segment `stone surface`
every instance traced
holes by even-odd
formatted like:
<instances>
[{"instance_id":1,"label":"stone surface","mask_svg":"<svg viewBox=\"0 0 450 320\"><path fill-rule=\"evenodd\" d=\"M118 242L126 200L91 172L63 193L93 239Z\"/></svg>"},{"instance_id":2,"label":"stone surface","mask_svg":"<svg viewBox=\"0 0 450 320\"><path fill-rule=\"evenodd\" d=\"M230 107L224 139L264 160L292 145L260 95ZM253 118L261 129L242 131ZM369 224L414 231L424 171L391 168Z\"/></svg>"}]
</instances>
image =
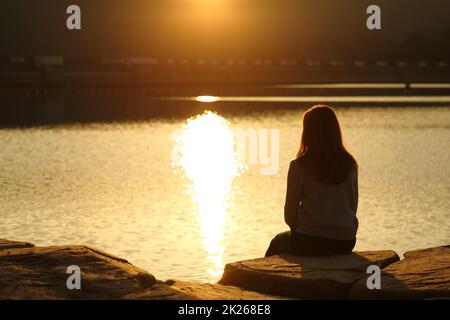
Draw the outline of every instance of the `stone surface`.
<instances>
[{"instance_id":1,"label":"stone surface","mask_svg":"<svg viewBox=\"0 0 450 320\"><path fill-rule=\"evenodd\" d=\"M164 282L160 282L141 292L128 295L123 298L125 299L142 300L273 300L286 299L278 296L268 295L233 286L228 286L219 284L199 283L187 281L171 280Z\"/></svg>"},{"instance_id":2,"label":"stone surface","mask_svg":"<svg viewBox=\"0 0 450 320\"><path fill-rule=\"evenodd\" d=\"M5 249L21 248L34 247L34 244L26 242L14 241L12 241L4 239L0 239L0 250Z\"/></svg>"},{"instance_id":3,"label":"stone surface","mask_svg":"<svg viewBox=\"0 0 450 320\"><path fill-rule=\"evenodd\" d=\"M369 251L365 252L355 252L350 254L321 257L302 257L287 255L282 255L237 262L226 265L223 276L219 283L227 285L233 285L268 294L305 299L344 299L348 296L351 286L356 282L366 276L367 267L374 264L383 268L399 260L398 255L393 251Z\"/></svg>"},{"instance_id":4,"label":"stone surface","mask_svg":"<svg viewBox=\"0 0 450 320\"><path fill-rule=\"evenodd\" d=\"M154 277L145 271L135 267L125 260L85 246L53 246L51 247L41 247L6 249L0 250L0 299L117 299L133 292L141 291L151 286L156 282ZM68 290L66 283L70 274L65 273L69 265L76 265L80 267L81 273L81 290Z\"/></svg>"},{"instance_id":5,"label":"stone surface","mask_svg":"<svg viewBox=\"0 0 450 320\"><path fill-rule=\"evenodd\" d=\"M450 246L445 246L407 252L404 259L389 266L382 271L381 280L381 290L368 290L365 279L358 281L353 287L349 298L356 299L450 299Z\"/></svg>"},{"instance_id":6,"label":"stone surface","mask_svg":"<svg viewBox=\"0 0 450 320\"><path fill-rule=\"evenodd\" d=\"M377 251L355 252L351 254L322 257L300 257L285 255L236 262L226 265L222 278L218 284L201 283L175 280L157 281L151 274L132 265L125 260L86 246L67 246L35 247L30 243L0 239L0 299L100 299L229 300L257 300L294 298L307 299L420 299L434 300L450 299L450 246L432 248L407 252L401 262L394 251ZM373 264L379 265L382 269L381 276L381 290L367 290L367 267ZM75 264L81 268L81 290L68 290L66 283L68 278L67 267Z\"/></svg>"}]
</instances>

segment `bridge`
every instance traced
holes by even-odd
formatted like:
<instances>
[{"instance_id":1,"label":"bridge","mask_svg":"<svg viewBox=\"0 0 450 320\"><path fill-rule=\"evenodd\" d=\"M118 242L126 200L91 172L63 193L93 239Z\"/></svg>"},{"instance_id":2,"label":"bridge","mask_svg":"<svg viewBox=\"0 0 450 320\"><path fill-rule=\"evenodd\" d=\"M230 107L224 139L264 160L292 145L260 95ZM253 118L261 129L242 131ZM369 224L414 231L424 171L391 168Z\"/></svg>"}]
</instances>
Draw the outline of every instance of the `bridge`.
<instances>
[{"instance_id":1,"label":"bridge","mask_svg":"<svg viewBox=\"0 0 450 320\"><path fill-rule=\"evenodd\" d=\"M270 84L305 83L410 83L418 82L423 83L450 83L450 61L374 61L370 62L362 60L346 61L336 60L326 61L286 59L277 60L267 59L256 59L248 61L241 59L227 59L223 60L209 59L179 59L134 58L112 59L100 59L96 61L84 62L64 63L64 57L54 56L42 56L33 58L25 58L15 57L0 66L0 86L39 86L43 85L96 86L118 86L141 85L145 86L160 85L190 85L213 84L224 85L247 84L251 85Z\"/></svg>"}]
</instances>

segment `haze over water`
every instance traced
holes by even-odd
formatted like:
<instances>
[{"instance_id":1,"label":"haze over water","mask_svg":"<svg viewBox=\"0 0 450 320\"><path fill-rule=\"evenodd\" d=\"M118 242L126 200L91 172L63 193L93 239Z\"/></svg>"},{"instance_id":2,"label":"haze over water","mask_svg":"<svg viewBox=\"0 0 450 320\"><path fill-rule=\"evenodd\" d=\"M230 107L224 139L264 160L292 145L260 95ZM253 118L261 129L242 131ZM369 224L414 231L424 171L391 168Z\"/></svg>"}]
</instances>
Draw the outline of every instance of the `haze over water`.
<instances>
[{"instance_id":1,"label":"haze over water","mask_svg":"<svg viewBox=\"0 0 450 320\"><path fill-rule=\"evenodd\" d=\"M87 244L127 259L132 263L147 270L160 279L172 278L217 281L224 263L263 256L272 237L287 228L283 221L283 209L288 165L298 148L302 110L280 111L228 116L227 121L214 117L201 126L191 126L181 146L192 145L185 150L202 150L192 137L205 137L205 125L215 128L210 138L223 144L226 151L218 159L226 158L228 162L218 162L206 172L215 173L213 186L208 184L207 177L199 175L198 159L187 151L187 165L174 167L175 138L187 120L157 120L140 123L77 125L42 128L0 130L0 238L31 241L37 245ZM359 189L360 197L358 215L360 222L356 250L394 249L401 254L408 250L447 244L450 238L450 178L448 167L450 156L450 108L350 108L337 110L346 143L360 164ZM234 160L229 147L229 132L238 129L280 129L280 169L276 175L261 175L259 165L251 165L240 173L229 169ZM204 148L205 155L215 155L220 149Z\"/></svg>"}]
</instances>

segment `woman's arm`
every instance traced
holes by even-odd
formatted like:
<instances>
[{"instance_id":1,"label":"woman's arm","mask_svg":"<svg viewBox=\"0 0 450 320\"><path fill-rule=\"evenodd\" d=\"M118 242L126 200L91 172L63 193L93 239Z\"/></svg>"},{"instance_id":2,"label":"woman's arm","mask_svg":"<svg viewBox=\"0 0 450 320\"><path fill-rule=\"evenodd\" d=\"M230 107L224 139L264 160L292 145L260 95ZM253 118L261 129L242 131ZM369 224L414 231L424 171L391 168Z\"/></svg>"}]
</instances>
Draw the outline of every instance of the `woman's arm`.
<instances>
[{"instance_id":1,"label":"woman's arm","mask_svg":"<svg viewBox=\"0 0 450 320\"><path fill-rule=\"evenodd\" d=\"M290 163L287 180L287 187L285 204L284 209L284 218L286 223L290 228L292 232L296 230L297 219L300 200L301 189L301 185L300 170L298 161L294 160Z\"/></svg>"},{"instance_id":2,"label":"woman's arm","mask_svg":"<svg viewBox=\"0 0 450 320\"><path fill-rule=\"evenodd\" d=\"M358 204L359 198L358 200L359 194L358 177L358 170L356 169L354 173L354 180L353 184L354 190L354 209L355 213L357 212Z\"/></svg>"}]
</instances>

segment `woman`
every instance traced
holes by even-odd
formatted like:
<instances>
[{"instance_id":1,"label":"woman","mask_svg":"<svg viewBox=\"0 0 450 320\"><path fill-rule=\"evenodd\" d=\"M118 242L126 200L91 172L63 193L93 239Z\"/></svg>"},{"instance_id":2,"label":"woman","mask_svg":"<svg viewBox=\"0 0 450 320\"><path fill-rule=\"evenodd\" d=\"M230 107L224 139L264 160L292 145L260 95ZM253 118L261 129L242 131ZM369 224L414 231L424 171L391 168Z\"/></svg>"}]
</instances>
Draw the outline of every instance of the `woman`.
<instances>
[{"instance_id":1,"label":"woman","mask_svg":"<svg viewBox=\"0 0 450 320\"><path fill-rule=\"evenodd\" d=\"M306 111L303 117L303 130L300 147L296 159L291 161L288 174L286 198L284 210L285 221L291 230L279 234L273 239L267 251L266 256L287 253L296 255L315 256L350 253L355 246L358 223L356 216L358 200L358 166L356 160L344 147L339 123L332 108L322 105L318 105Z\"/></svg>"}]
</instances>

